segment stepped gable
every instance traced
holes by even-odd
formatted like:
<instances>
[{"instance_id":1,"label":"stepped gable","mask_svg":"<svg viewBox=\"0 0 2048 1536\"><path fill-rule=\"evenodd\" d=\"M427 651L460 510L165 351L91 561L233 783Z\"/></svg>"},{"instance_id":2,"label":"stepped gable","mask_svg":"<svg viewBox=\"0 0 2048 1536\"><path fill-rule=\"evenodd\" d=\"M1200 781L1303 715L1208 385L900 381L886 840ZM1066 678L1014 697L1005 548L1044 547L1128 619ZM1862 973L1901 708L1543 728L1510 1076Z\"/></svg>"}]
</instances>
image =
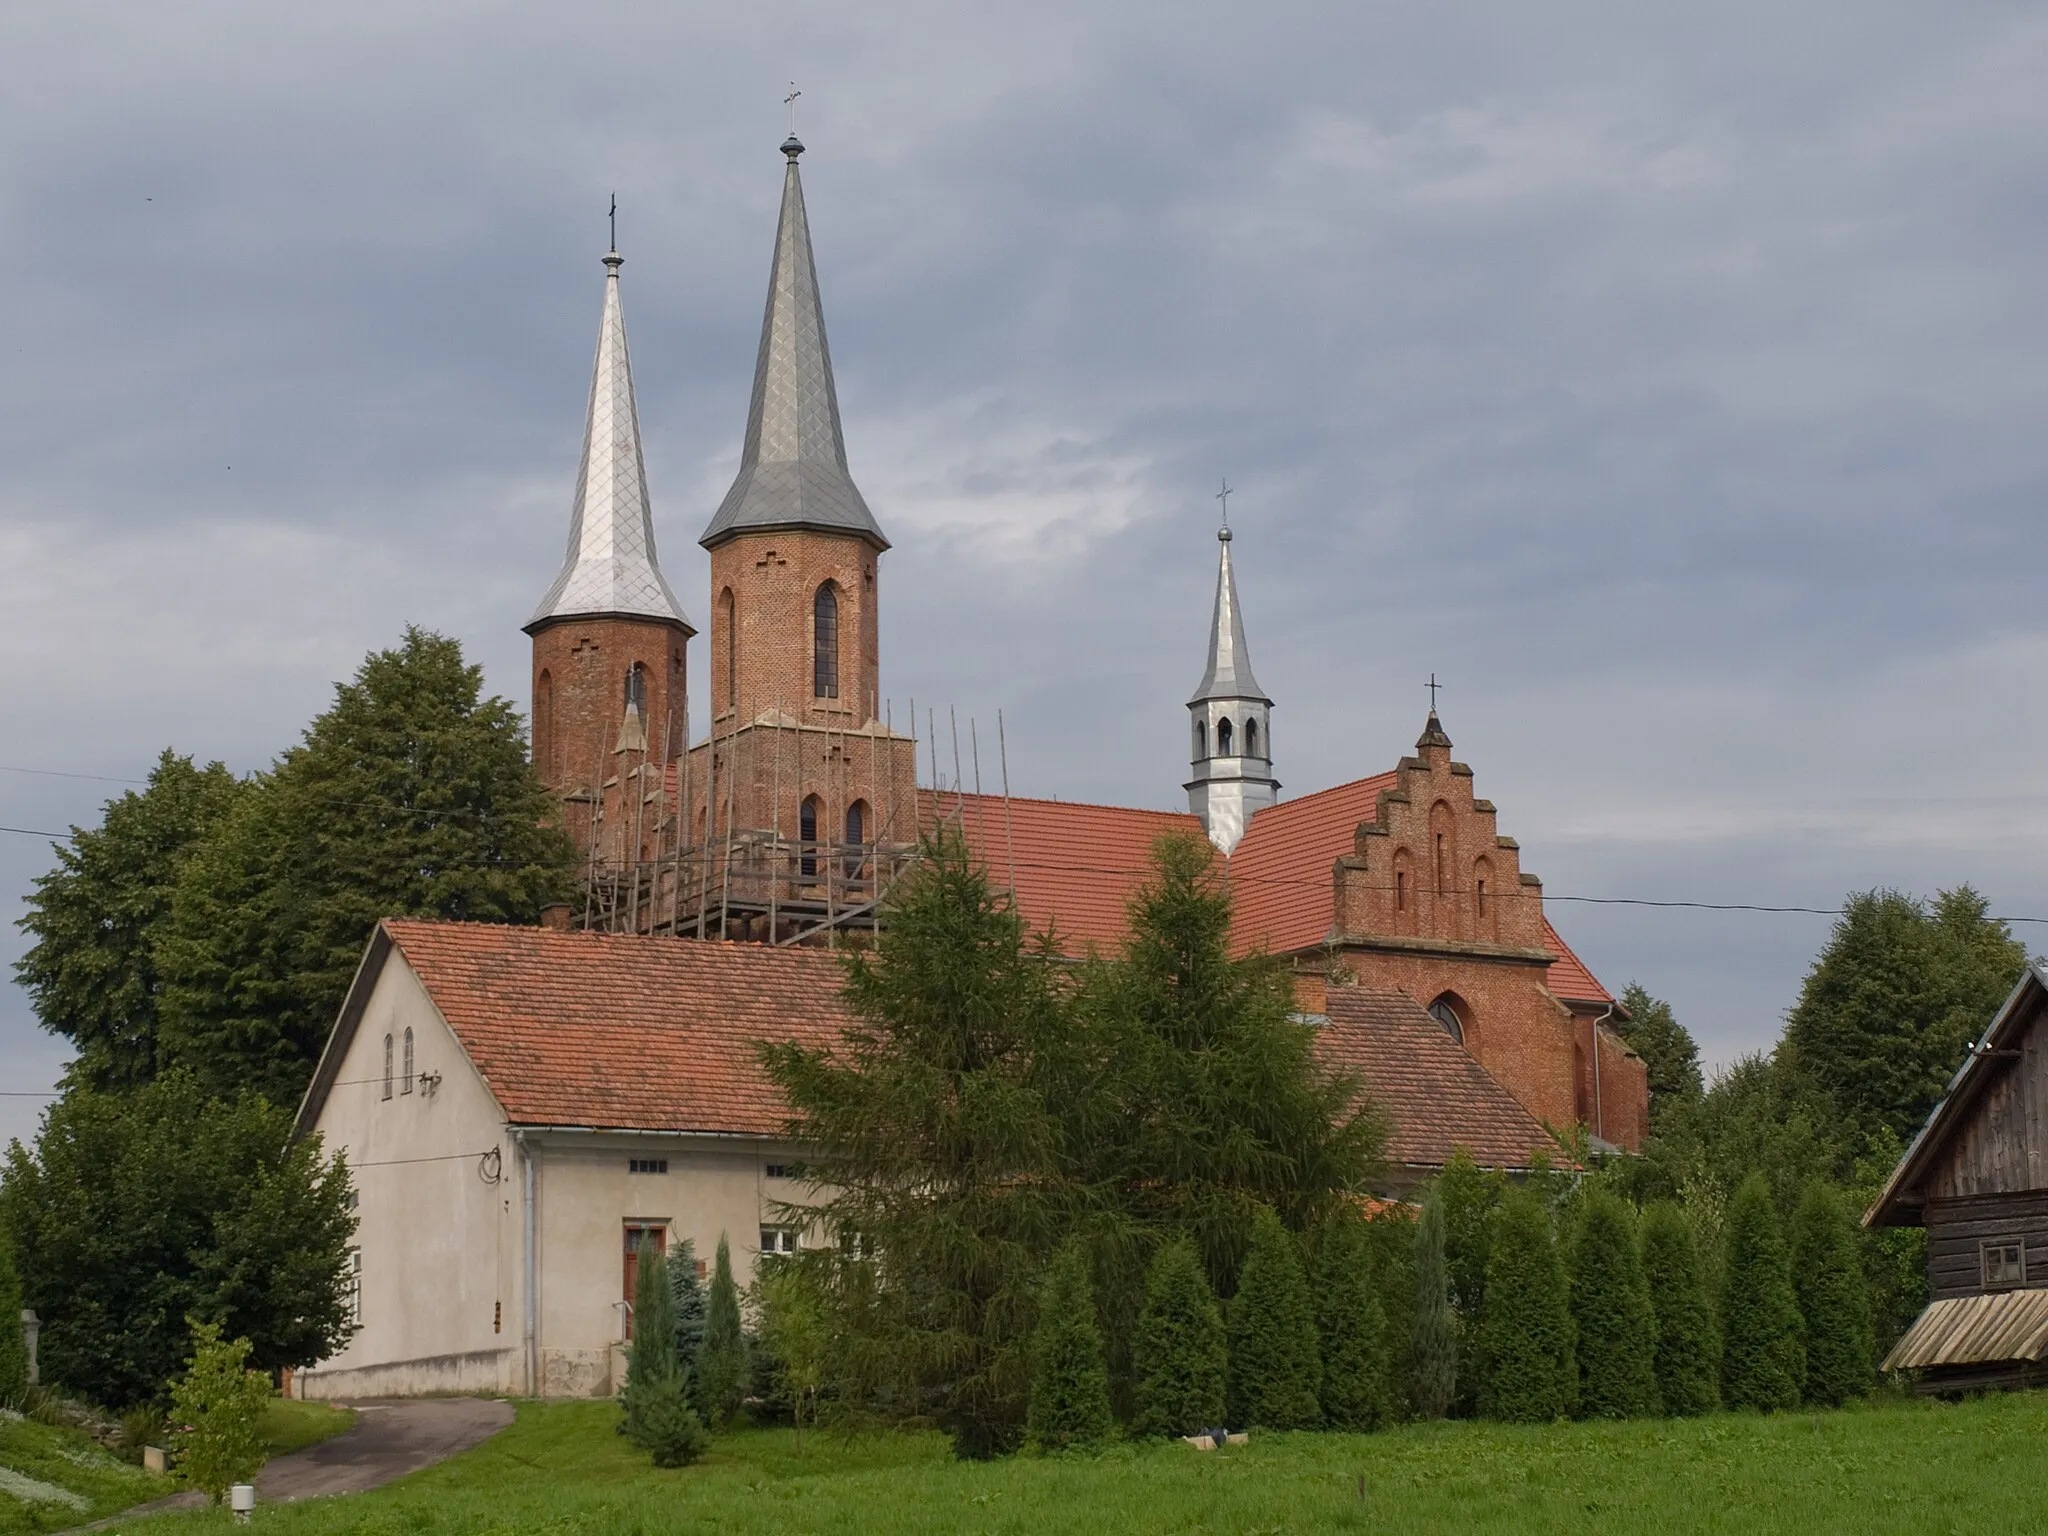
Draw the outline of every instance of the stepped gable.
<instances>
[{"instance_id":1,"label":"stepped gable","mask_svg":"<svg viewBox=\"0 0 2048 1536\"><path fill-rule=\"evenodd\" d=\"M416 973L513 1124L778 1135L785 1129L788 1107L759 1064L754 1044L766 1040L826 1047L838 1041L849 1020L839 996L844 974L839 957L825 951L503 926L393 919L380 928Z\"/></svg>"},{"instance_id":2,"label":"stepped gable","mask_svg":"<svg viewBox=\"0 0 2048 1536\"><path fill-rule=\"evenodd\" d=\"M1461 1148L1484 1167L1529 1168L1536 1153L1547 1153L1555 1166L1571 1166L1553 1139L1521 1103L1449 1037L1421 1005L1401 991L1333 986L1327 990L1326 1019L1316 1033L1317 1054L1327 1067L1356 1074L1388 1120L1387 1160L1411 1168L1440 1168Z\"/></svg>"}]
</instances>

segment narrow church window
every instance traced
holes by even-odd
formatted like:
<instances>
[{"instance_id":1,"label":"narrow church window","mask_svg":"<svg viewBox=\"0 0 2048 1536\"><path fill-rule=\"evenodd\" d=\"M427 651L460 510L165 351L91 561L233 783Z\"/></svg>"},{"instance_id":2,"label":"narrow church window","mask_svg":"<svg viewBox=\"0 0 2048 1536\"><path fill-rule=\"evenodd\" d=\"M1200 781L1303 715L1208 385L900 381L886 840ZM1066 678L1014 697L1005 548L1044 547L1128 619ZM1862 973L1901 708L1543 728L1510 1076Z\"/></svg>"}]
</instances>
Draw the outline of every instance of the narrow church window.
<instances>
[{"instance_id":1,"label":"narrow church window","mask_svg":"<svg viewBox=\"0 0 2048 1536\"><path fill-rule=\"evenodd\" d=\"M814 697L836 700L839 695L839 670L838 666L839 630L838 604L834 585L829 580L818 588L814 601Z\"/></svg>"},{"instance_id":2,"label":"narrow church window","mask_svg":"<svg viewBox=\"0 0 2048 1536\"><path fill-rule=\"evenodd\" d=\"M389 1100L393 1095L394 1040L392 1035L388 1033L384 1036L383 1045L382 1099Z\"/></svg>"},{"instance_id":3,"label":"narrow church window","mask_svg":"<svg viewBox=\"0 0 2048 1536\"><path fill-rule=\"evenodd\" d=\"M1486 880L1482 877L1476 881L1476 908L1478 915L1483 916L1487 914L1487 903Z\"/></svg>"},{"instance_id":4,"label":"narrow church window","mask_svg":"<svg viewBox=\"0 0 2048 1536\"><path fill-rule=\"evenodd\" d=\"M1462 1044L1464 1037L1464 1027L1456 1009L1447 993L1431 1004L1428 1011L1452 1039Z\"/></svg>"},{"instance_id":5,"label":"narrow church window","mask_svg":"<svg viewBox=\"0 0 2048 1536\"><path fill-rule=\"evenodd\" d=\"M544 780L551 784L556 781L553 746L553 691L551 673L543 669L535 687L532 749L533 759Z\"/></svg>"},{"instance_id":6,"label":"narrow church window","mask_svg":"<svg viewBox=\"0 0 2048 1536\"><path fill-rule=\"evenodd\" d=\"M1256 719L1247 717L1244 728L1244 747L1245 755L1251 757L1259 757L1259 733Z\"/></svg>"},{"instance_id":7,"label":"narrow church window","mask_svg":"<svg viewBox=\"0 0 2048 1536\"><path fill-rule=\"evenodd\" d=\"M646 672L643 664L635 662L628 671L625 679L624 703L627 710L644 718L646 714Z\"/></svg>"},{"instance_id":8,"label":"narrow church window","mask_svg":"<svg viewBox=\"0 0 2048 1536\"><path fill-rule=\"evenodd\" d=\"M799 872L806 877L815 877L818 872L817 848L820 805L819 797L812 796L804 798L799 811Z\"/></svg>"},{"instance_id":9,"label":"narrow church window","mask_svg":"<svg viewBox=\"0 0 2048 1536\"><path fill-rule=\"evenodd\" d=\"M1440 895L1446 892L1445 846L1445 835L1439 832L1435 837L1436 889Z\"/></svg>"},{"instance_id":10,"label":"narrow church window","mask_svg":"<svg viewBox=\"0 0 2048 1536\"><path fill-rule=\"evenodd\" d=\"M1194 757L1198 760L1206 759L1208 755L1206 723L1200 720L1196 720L1193 727L1194 731Z\"/></svg>"},{"instance_id":11,"label":"narrow church window","mask_svg":"<svg viewBox=\"0 0 2048 1536\"><path fill-rule=\"evenodd\" d=\"M1231 722L1227 717L1218 721L1216 729L1217 754L1226 757L1232 755L1233 727Z\"/></svg>"},{"instance_id":12,"label":"narrow church window","mask_svg":"<svg viewBox=\"0 0 2048 1536\"><path fill-rule=\"evenodd\" d=\"M403 1035L403 1073L399 1092L410 1095L414 1090L415 1065L414 1046L414 1031L408 1026Z\"/></svg>"},{"instance_id":13,"label":"narrow church window","mask_svg":"<svg viewBox=\"0 0 2048 1536\"><path fill-rule=\"evenodd\" d=\"M724 647L725 677L725 703L728 710L736 708L736 649L735 602L732 590L728 587L722 592L720 601Z\"/></svg>"},{"instance_id":14,"label":"narrow church window","mask_svg":"<svg viewBox=\"0 0 2048 1536\"><path fill-rule=\"evenodd\" d=\"M1405 910L1406 900L1406 870L1397 870L1395 877L1395 886L1396 906L1397 910Z\"/></svg>"},{"instance_id":15,"label":"narrow church window","mask_svg":"<svg viewBox=\"0 0 2048 1536\"><path fill-rule=\"evenodd\" d=\"M865 860L861 851L865 843L866 803L857 800L848 806L845 819L845 841L848 847L844 863L844 873L848 880L858 880L863 873Z\"/></svg>"}]
</instances>

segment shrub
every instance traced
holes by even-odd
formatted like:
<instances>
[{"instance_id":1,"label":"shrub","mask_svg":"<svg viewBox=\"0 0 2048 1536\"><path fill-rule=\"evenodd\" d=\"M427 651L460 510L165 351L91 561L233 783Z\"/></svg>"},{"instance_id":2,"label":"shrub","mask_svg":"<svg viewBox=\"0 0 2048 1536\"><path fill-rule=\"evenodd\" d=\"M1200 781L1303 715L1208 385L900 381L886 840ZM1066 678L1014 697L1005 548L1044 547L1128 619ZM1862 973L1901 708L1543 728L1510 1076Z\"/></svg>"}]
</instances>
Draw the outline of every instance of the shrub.
<instances>
[{"instance_id":1,"label":"shrub","mask_svg":"<svg viewBox=\"0 0 2048 1536\"><path fill-rule=\"evenodd\" d=\"M247 1339L222 1340L220 1325L191 1320L192 1352L185 1375L171 1383L172 1417L177 1424L178 1473L184 1481L204 1492L218 1505L231 1485L251 1479L266 1459L258 1425L271 1390L266 1378L245 1368L251 1345Z\"/></svg>"},{"instance_id":2,"label":"shrub","mask_svg":"<svg viewBox=\"0 0 2048 1536\"><path fill-rule=\"evenodd\" d=\"M1793 1227L1793 1269L1796 1298L1804 1326L1806 1372L1803 1395L1808 1403L1835 1407L1867 1391L1873 1378L1873 1348L1869 1299L1855 1227L1837 1191L1817 1180L1806 1187L1795 1212Z\"/></svg>"},{"instance_id":3,"label":"shrub","mask_svg":"<svg viewBox=\"0 0 2048 1536\"><path fill-rule=\"evenodd\" d=\"M1528 1189L1515 1189L1502 1201L1487 1271L1483 1329L1491 1373L1484 1407L1491 1417L1517 1422L1545 1422L1571 1414L1575 1405L1578 1381L1566 1280L1547 1207Z\"/></svg>"},{"instance_id":4,"label":"shrub","mask_svg":"<svg viewBox=\"0 0 2048 1536\"><path fill-rule=\"evenodd\" d=\"M763 1263L754 1286L759 1323L758 1344L755 1354L757 1376L765 1377L762 1390L776 1392L789 1403L799 1455L807 1408L814 1424L825 1379L829 1335L825 1296L815 1268L808 1260L816 1255L798 1259L783 1258Z\"/></svg>"},{"instance_id":5,"label":"shrub","mask_svg":"<svg viewBox=\"0 0 2048 1536\"><path fill-rule=\"evenodd\" d=\"M1162 1249L1147 1269L1144 1303L1137 1322L1133 1353L1136 1387L1135 1432L1140 1435L1185 1435L1223 1423L1225 1415L1225 1389L1228 1355L1221 1313L1191 1241L1179 1238Z\"/></svg>"},{"instance_id":6,"label":"shrub","mask_svg":"<svg viewBox=\"0 0 2048 1536\"><path fill-rule=\"evenodd\" d=\"M1094 1448L1109 1438L1115 1429L1108 1394L1108 1377L1085 1255L1077 1242L1070 1241L1057 1252L1040 1288L1038 1321L1033 1335L1032 1374L1025 1428L1032 1444L1042 1451Z\"/></svg>"},{"instance_id":7,"label":"shrub","mask_svg":"<svg viewBox=\"0 0 2048 1536\"><path fill-rule=\"evenodd\" d=\"M688 1398L686 1374L680 1367L651 1377L639 1387L634 1400L632 1437L636 1445L649 1452L655 1467L674 1468L687 1465L698 1459L711 1444L711 1437Z\"/></svg>"},{"instance_id":8,"label":"shrub","mask_svg":"<svg viewBox=\"0 0 2048 1536\"><path fill-rule=\"evenodd\" d=\"M1412 1316L1413 1398L1417 1415L1425 1419L1441 1418L1448 1412L1456 1394L1458 1353L1455 1323L1450 1305L1446 1264L1446 1227L1442 1204L1433 1191L1425 1200L1415 1235L1415 1298Z\"/></svg>"},{"instance_id":9,"label":"shrub","mask_svg":"<svg viewBox=\"0 0 2048 1536\"><path fill-rule=\"evenodd\" d=\"M1762 1173L1752 1173L1738 1190L1726 1213L1726 1256L1724 1274L1722 1389L1727 1407L1771 1411L1796 1407L1801 1400L1805 1373L1802 1323L1791 1279L1789 1261L1779 1216Z\"/></svg>"},{"instance_id":10,"label":"shrub","mask_svg":"<svg viewBox=\"0 0 2048 1536\"><path fill-rule=\"evenodd\" d=\"M1335 1429L1368 1430L1382 1426L1390 1419L1390 1385L1385 1316L1374 1278L1371 1253L1362 1220L1347 1214L1334 1220L1323 1234L1317 1255L1315 1293L1321 1366L1320 1400L1325 1422Z\"/></svg>"},{"instance_id":11,"label":"shrub","mask_svg":"<svg viewBox=\"0 0 2048 1536\"><path fill-rule=\"evenodd\" d=\"M1229 1418L1234 1425L1275 1429L1314 1428L1321 1418L1317 1397L1319 1366L1315 1317L1296 1242L1270 1208L1261 1208L1255 1217L1250 1243L1228 1318L1229 1356L1227 1395Z\"/></svg>"},{"instance_id":12,"label":"shrub","mask_svg":"<svg viewBox=\"0 0 2048 1536\"><path fill-rule=\"evenodd\" d=\"M1654 1321L1632 1209L1622 1200L1606 1190L1590 1189L1583 1203L1573 1247L1571 1307L1576 1329L1580 1414L1592 1418L1631 1418L1657 1412Z\"/></svg>"},{"instance_id":13,"label":"shrub","mask_svg":"<svg viewBox=\"0 0 2048 1536\"><path fill-rule=\"evenodd\" d=\"M731 1267L728 1239L722 1233L717 1246L707 1306L705 1329L699 1356L702 1399L714 1424L727 1424L740 1410L750 1378L747 1344L741 1321L738 1291Z\"/></svg>"},{"instance_id":14,"label":"shrub","mask_svg":"<svg viewBox=\"0 0 2048 1536\"><path fill-rule=\"evenodd\" d=\"M1710 1412L1719 1402L1714 1329L1691 1222L1679 1206L1662 1201L1648 1208L1642 1222L1643 1260L1655 1327L1655 1372L1661 1409L1668 1416L1685 1417Z\"/></svg>"}]
</instances>

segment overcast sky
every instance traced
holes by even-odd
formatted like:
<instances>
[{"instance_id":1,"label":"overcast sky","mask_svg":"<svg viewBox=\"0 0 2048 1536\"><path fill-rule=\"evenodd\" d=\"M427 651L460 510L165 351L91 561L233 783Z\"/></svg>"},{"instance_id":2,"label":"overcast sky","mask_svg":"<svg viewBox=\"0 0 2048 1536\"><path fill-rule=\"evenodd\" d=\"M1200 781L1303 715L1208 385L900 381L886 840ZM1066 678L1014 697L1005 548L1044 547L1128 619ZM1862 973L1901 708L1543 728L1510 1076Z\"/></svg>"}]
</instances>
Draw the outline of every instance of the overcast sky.
<instances>
[{"instance_id":1,"label":"overcast sky","mask_svg":"<svg viewBox=\"0 0 2048 1536\"><path fill-rule=\"evenodd\" d=\"M806 187L854 475L896 546L884 564L884 690L1007 725L1015 790L1161 807L1184 804L1186 697L1203 670L1219 475L1230 477L1241 597L1288 793L1386 769L1415 739L1437 673L1446 727L1548 892L1556 925L1613 988L1635 978L1670 1000L1716 1062L1772 1041L1828 919L1570 904L1580 895L1831 907L1851 888L1978 885L2002 914L2048 917L2048 621L2037 593L2048 464L2048 20L2033 6L1981 4L1463 5L619 5L68 3L0 12L0 646L0 824L38 830L93 823L113 784L12 770L140 777L163 745L252 770L289 743L363 656L414 621L461 638L496 689L526 704L526 618L560 560L600 301L607 196L618 192L626 305L663 565L695 622L708 621L702 528L735 470L780 186L785 82L797 79ZM0 1090L46 1090L65 1058L13 986L0 987ZM0 896L12 910L52 859L46 841L0 834ZM0 1137L32 1131L39 1100L0 1098Z\"/></svg>"}]
</instances>

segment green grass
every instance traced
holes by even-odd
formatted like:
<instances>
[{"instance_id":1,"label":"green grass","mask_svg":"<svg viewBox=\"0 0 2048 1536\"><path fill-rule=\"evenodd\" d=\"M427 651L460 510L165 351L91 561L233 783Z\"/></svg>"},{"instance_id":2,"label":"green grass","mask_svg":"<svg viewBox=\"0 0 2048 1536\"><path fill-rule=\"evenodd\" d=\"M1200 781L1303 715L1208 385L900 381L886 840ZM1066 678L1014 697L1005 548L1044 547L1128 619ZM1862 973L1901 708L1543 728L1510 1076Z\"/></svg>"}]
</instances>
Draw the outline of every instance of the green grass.
<instances>
[{"instance_id":1,"label":"green grass","mask_svg":"<svg viewBox=\"0 0 2048 1536\"><path fill-rule=\"evenodd\" d=\"M1177 1443L1118 1448L1099 1457L955 1464L938 1435L887 1435L848 1441L807 1434L800 1458L788 1430L748 1431L722 1437L704 1463L677 1472L656 1471L615 1433L612 1403L521 1404L516 1424L476 1450L373 1494L264 1510L260 1524L279 1533L448 1533L452 1536L631 1536L661 1532L1027 1533L1411 1531L1585 1534L1589 1532L1965 1532L2038 1530L2040 1490L2048 1485L2048 1395L2007 1395L1957 1405L1895 1401L1834 1413L1521 1428L1467 1423L1408 1427L1376 1436L1266 1436L1241 1449L1202 1454ZM221 1523L213 1516L165 1516L148 1527L163 1536Z\"/></svg>"},{"instance_id":2,"label":"green grass","mask_svg":"<svg viewBox=\"0 0 2048 1536\"><path fill-rule=\"evenodd\" d=\"M320 1402L272 1398L265 1406L260 1428L267 1455L273 1457L300 1451L343 1432L353 1426L357 1417L352 1411Z\"/></svg>"},{"instance_id":3,"label":"green grass","mask_svg":"<svg viewBox=\"0 0 2048 1536\"><path fill-rule=\"evenodd\" d=\"M0 1419L0 1534L12 1536L16 1533L54 1531L107 1515L172 1490L169 1480L127 1464L78 1431L11 1418Z\"/></svg>"}]
</instances>

